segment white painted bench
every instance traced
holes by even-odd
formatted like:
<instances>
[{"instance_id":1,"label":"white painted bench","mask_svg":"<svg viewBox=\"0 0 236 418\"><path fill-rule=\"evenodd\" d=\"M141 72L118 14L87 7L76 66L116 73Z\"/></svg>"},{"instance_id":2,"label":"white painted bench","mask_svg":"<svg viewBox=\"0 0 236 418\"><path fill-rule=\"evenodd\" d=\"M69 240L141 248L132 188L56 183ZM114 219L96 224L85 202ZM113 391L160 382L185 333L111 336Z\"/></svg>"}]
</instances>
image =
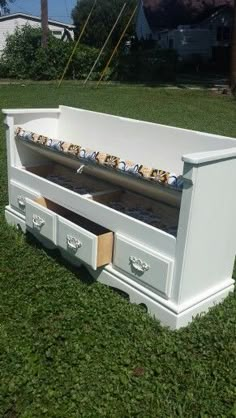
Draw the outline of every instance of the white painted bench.
<instances>
[{"instance_id":1,"label":"white painted bench","mask_svg":"<svg viewBox=\"0 0 236 418\"><path fill-rule=\"evenodd\" d=\"M236 248L236 196L235 192L236 174L236 143L235 139L166 126L67 107L61 106L57 109L21 109L5 110L7 131L9 191L9 204L6 208L6 218L8 222L32 233L48 247L58 247L62 255L76 265L85 264L95 279L126 292L132 302L146 305L149 312L166 324L175 329L185 325L197 314L206 310L224 298L233 288L232 272ZM152 167L175 173L183 179L183 190L156 181L146 181L140 176L125 175L117 170L111 170L101 164L90 164L90 161L72 157L67 153L52 152L49 147L24 138L14 132L20 127L24 131L63 141L74 146L83 144L88 149L104 152L111 156L121 156L123 161L141 162L144 167Z\"/></svg>"}]
</instances>

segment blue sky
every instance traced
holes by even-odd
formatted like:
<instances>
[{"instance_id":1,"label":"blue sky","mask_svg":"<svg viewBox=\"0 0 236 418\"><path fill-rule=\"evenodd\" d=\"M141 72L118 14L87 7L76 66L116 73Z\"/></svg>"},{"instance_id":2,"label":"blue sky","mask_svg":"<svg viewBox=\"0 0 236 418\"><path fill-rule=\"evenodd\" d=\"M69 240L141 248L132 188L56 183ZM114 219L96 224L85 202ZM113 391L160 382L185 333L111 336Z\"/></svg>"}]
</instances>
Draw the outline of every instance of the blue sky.
<instances>
[{"instance_id":1,"label":"blue sky","mask_svg":"<svg viewBox=\"0 0 236 418\"><path fill-rule=\"evenodd\" d=\"M60 21L64 22L68 22L72 23L71 17L71 11L77 1L75 0L48 0L49 18ZM40 8L41 0L15 0L14 3L10 3L10 9L11 13L21 12L22 13L27 13L32 14L38 16L40 15Z\"/></svg>"}]
</instances>

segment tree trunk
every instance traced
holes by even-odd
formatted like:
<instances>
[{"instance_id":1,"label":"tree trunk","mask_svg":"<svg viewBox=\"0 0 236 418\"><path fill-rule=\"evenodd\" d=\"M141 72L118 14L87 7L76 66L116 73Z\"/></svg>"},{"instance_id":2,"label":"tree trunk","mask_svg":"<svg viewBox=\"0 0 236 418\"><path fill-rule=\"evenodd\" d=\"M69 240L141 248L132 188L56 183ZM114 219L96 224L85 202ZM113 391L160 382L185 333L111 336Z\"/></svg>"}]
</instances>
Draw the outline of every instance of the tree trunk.
<instances>
[{"instance_id":1,"label":"tree trunk","mask_svg":"<svg viewBox=\"0 0 236 418\"><path fill-rule=\"evenodd\" d=\"M43 48L47 48L48 38L48 0L41 0L41 16L42 34L42 46Z\"/></svg>"},{"instance_id":2,"label":"tree trunk","mask_svg":"<svg viewBox=\"0 0 236 418\"><path fill-rule=\"evenodd\" d=\"M232 93L236 94L236 0L234 0L234 4L233 21L232 37L231 48L231 70L230 79L231 89Z\"/></svg>"}]
</instances>

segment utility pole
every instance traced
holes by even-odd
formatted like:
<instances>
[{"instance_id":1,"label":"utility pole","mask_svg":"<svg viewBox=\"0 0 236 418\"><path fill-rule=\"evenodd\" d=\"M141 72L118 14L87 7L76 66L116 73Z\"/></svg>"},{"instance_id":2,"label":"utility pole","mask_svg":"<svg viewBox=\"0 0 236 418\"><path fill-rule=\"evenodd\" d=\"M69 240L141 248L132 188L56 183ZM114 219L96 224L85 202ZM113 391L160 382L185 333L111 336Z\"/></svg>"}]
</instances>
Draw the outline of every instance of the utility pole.
<instances>
[{"instance_id":1,"label":"utility pole","mask_svg":"<svg viewBox=\"0 0 236 418\"><path fill-rule=\"evenodd\" d=\"M41 17L42 35L42 46L43 48L47 48L48 38L48 0L41 0Z\"/></svg>"},{"instance_id":2,"label":"utility pole","mask_svg":"<svg viewBox=\"0 0 236 418\"><path fill-rule=\"evenodd\" d=\"M233 94L236 95L236 0L234 0L233 25L232 39L231 46L231 75L230 79L231 89Z\"/></svg>"}]
</instances>

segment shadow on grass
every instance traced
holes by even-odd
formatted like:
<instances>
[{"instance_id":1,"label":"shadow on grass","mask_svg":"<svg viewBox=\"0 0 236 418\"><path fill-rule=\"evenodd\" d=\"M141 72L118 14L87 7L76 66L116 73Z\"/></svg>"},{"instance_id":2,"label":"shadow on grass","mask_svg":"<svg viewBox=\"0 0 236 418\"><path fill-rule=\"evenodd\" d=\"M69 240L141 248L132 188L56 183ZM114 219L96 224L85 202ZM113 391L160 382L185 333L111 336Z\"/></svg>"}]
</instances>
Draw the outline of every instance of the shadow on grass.
<instances>
[{"instance_id":1,"label":"shadow on grass","mask_svg":"<svg viewBox=\"0 0 236 418\"><path fill-rule=\"evenodd\" d=\"M143 86L151 88L174 88L183 90L191 88L207 89L218 88L224 88L228 83L228 78L226 74L222 73L217 74L201 72L199 73L189 72L191 73L182 73L176 74L176 77L168 80L161 79L153 81L149 81L131 82L133 81L112 82L112 84L120 84L132 86ZM106 84L106 82L103 83Z\"/></svg>"},{"instance_id":2,"label":"shadow on grass","mask_svg":"<svg viewBox=\"0 0 236 418\"><path fill-rule=\"evenodd\" d=\"M86 285L90 286L97 282L91 275L85 266L83 264L79 267L71 263L62 256L59 249L55 248L56 249L49 249L46 247L30 233L26 231L26 243L35 248L39 250L42 250L52 259L59 265L65 268L71 272L76 278ZM130 300L129 295L123 291L112 286L108 286L109 288L124 299L128 301Z\"/></svg>"},{"instance_id":3,"label":"shadow on grass","mask_svg":"<svg viewBox=\"0 0 236 418\"><path fill-rule=\"evenodd\" d=\"M35 238L31 233L27 232L25 236L26 236L26 243L35 248L39 250L42 250L52 259L59 265L66 268L68 270L78 279L82 282L88 285L95 283L95 282L94 278L90 275L87 269L83 266L79 267L75 265L74 265L67 260L63 258L58 248L53 249L49 249L43 245L40 241Z\"/></svg>"}]
</instances>

